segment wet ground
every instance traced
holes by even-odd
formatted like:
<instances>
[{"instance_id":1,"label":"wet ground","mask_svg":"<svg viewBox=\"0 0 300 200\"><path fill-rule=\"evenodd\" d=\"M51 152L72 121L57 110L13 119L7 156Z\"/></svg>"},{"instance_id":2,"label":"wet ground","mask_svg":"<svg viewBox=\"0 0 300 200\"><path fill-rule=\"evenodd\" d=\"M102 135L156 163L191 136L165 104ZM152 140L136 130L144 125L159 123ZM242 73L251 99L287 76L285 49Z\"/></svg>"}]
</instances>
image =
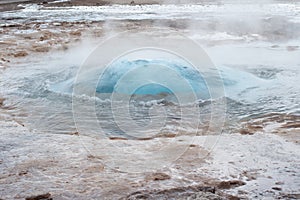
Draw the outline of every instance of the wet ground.
<instances>
[{"instance_id":1,"label":"wet ground","mask_svg":"<svg viewBox=\"0 0 300 200\"><path fill-rule=\"evenodd\" d=\"M297 2L286 3L244 4L164 5L132 6L66 7L68 3L62 7L31 4L18 11L1 12L0 29L0 68L1 72L0 95L0 141L0 199L20 199L43 194L54 199L171 199L223 199L260 199L264 198L279 199L298 199L300 194L299 169L299 110L299 62L300 46L298 33L300 28L299 13L300 6ZM106 138L99 139L87 131L75 129L72 111L72 97L61 90L54 90L53 86L73 78L82 62L96 45L112 35L125 30L137 30L154 26L180 32L195 40L201 45L224 76L228 85L226 92L226 119L222 134L204 136L200 134L208 128L204 122L195 137L193 129L184 129L177 123L178 117L172 111L177 109L176 105L160 101L138 102L136 117L152 106L170 109L171 122L153 137L135 140L119 135L109 135L111 126L109 117L104 118ZM171 163L167 162L165 166L153 159L158 147L169 146L172 153L179 149L187 148L183 155ZM199 101L192 105L189 109L196 105L205 111L209 110L211 101ZM111 103L104 99L96 99L96 106L106 108ZM87 97L79 98L83 104L95 99ZM145 163L150 163L155 168L145 170ZM88 115L85 122L88 131L89 121Z\"/></svg>"}]
</instances>

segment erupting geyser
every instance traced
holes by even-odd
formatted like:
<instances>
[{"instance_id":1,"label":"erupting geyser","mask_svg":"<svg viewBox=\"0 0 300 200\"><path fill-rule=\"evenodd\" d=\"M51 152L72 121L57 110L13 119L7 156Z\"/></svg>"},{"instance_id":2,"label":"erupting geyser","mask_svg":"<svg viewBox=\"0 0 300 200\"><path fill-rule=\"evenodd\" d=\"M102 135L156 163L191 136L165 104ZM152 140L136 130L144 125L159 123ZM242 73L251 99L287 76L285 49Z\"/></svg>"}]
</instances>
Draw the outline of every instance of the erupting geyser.
<instances>
[{"instance_id":1,"label":"erupting geyser","mask_svg":"<svg viewBox=\"0 0 300 200\"><path fill-rule=\"evenodd\" d=\"M182 94L194 93L199 98L207 98L209 94L205 81L199 72L191 66L168 61L156 60L135 60L131 61L123 60L118 62L111 64L102 74L97 85L96 92L99 93L113 93L133 95L165 95L174 93L175 94L181 93Z\"/></svg>"},{"instance_id":2,"label":"erupting geyser","mask_svg":"<svg viewBox=\"0 0 300 200\"><path fill-rule=\"evenodd\" d=\"M210 92L217 88L209 88L207 82L208 80L213 83L217 79L213 73L208 72L204 74L201 73L187 62L181 62L177 60L172 60L136 59L132 60L128 59L122 59L112 63L105 68L100 69L94 68L83 74L80 80L75 83L76 77L70 77L64 81L51 86L52 90L67 93L72 93L75 84L81 91L76 94L95 95L103 99L110 98L112 94L129 95L133 95L141 97L150 96L155 99L160 99L170 95L179 95L188 96L192 95L198 99L203 100L212 98ZM246 71L238 70L220 65L217 69L224 87L226 96L233 99L240 98L240 94L252 88L255 88L262 84L272 84L261 79ZM213 87L221 87L217 83L210 86ZM256 97L251 95L252 98Z\"/></svg>"}]
</instances>

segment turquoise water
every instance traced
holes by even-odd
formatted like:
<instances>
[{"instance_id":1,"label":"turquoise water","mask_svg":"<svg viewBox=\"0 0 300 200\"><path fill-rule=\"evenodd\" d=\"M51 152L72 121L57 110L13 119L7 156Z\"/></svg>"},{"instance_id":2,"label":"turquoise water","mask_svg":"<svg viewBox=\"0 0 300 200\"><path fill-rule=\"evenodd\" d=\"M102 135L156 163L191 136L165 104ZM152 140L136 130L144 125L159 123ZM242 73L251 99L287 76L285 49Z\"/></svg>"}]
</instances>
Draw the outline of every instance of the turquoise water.
<instances>
[{"instance_id":1,"label":"turquoise water","mask_svg":"<svg viewBox=\"0 0 300 200\"><path fill-rule=\"evenodd\" d=\"M204 100L211 99L210 92L222 88L219 97L227 97L239 101L242 99L249 101L255 101L259 94L246 96L248 92L262 87L269 87L275 84L273 78L261 78L248 71L236 69L226 66L219 66L215 69L217 73L213 74L201 72L192 66L185 63L184 64L177 61L155 60L122 60L113 63L106 67L101 67L88 71L78 82L75 76L71 76L67 80L51 85L52 90L64 93L72 93L74 84L95 92L101 98L101 94L109 94L113 93L131 95L150 95L158 97L179 94L188 95L194 94L198 100ZM208 87L207 81L213 82L219 77L222 83L211 85L211 88ZM103 95L108 99L110 95ZM81 91L84 95L85 90Z\"/></svg>"},{"instance_id":2,"label":"turquoise water","mask_svg":"<svg viewBox=\"0 0 300 200\"><path fill-rule=\"evenodd\" d=\"M136 60L130 61L124 60L113 63L104 70L100 77L96 90L97 93L129 93L126 89L132 85L135 89L132 94L141 95L156 95L166 93L166 94L192 92L196 94L198 98L209 98L209 92L204 79L198 71L191 66L183 65L175 62L160 60ZM182 79L186 80L190 87L188 89L182 85L178 84ZM122 87L119 91L116 85L121 80L128 86ZM169 88L167 86L172 84L176 86L173 91ZM120 79L130 73L130 77L125 80ZM179 75L177 76L172 76L169 72L171 71ZM141 82L140 86L136 84ZM148 83L144 85L143 82Z\"/></svg>"},{"instance_id":3,"label":"turquoise water","mask_svg":"<svg viewBox=\"0 0 300 200\"><path fill-rule=\"evenodd\" d=\"M6 88L4 95L7 99L6 104L14 106L15 117L20 116L20 120L39 132L68 133L75 132L76 128L74 123L72 105L72 98L78 98L80 102L83 123L87 130L93 125L88 113L91 109L96 111L97 119L103 130L107 135L123 135L124 133L115 122L112 108L111 93L121 93L131 97L129 101L121 105L120 109L124 108L128 103L130 115L120 119L126 123L129 117L142 127L147 125L153 119L165 122L159 132L170 133L179 131L187 133L192 132L194 128L193 124L187 124L184 128L179 122L181 118L180 107L176 94L180 93L189 94L186 92L195 93L198 100L183 106L192 112L198 105L200 109L203 124L210 119L211 102L218 101L210 98L209 89L206 83L207 79L214 80L215 77L208 74L201 74L191 66L174 61L156 60L121 60L104 69L99 67L100 72L91 71L85 75L77 85L81 85L88 90L94 91L95 96L91 96L82 89L82 94L72 94L77 72L80 66L63 66L48 62L41 62L28 65L27 63L5 70L1 84L1 88ZM237 67L225 66L216 66L224 87L223 99L226 99L226 116L230 122L229 126L238 126L240 119L252 117L256 118L267 113L299 113L298 85L294 84L300 75L295 69L263 68L259 66L251 69L245 69L241 66ZM191 87L182 87L178 84L171 90L163 85L171 85L175 82L181 83L182 79ZM126 82L138 79L146 83L152 81L157 84L147 84L136 87L136 82ZM150 112L154 105L162 111L162 117ZM146 73L148 68L160 66L167 70L156 71L151 69L152 73ZM129 76L125 82L119 82L128 72L133 72L134 77ZM192 116L187 116L187 120L192 122L196 119ZM176 78L168 73L177 74L180 79ZM129 87L135 88L135 90L125 90Z\"/></svg>"}]
</instances>

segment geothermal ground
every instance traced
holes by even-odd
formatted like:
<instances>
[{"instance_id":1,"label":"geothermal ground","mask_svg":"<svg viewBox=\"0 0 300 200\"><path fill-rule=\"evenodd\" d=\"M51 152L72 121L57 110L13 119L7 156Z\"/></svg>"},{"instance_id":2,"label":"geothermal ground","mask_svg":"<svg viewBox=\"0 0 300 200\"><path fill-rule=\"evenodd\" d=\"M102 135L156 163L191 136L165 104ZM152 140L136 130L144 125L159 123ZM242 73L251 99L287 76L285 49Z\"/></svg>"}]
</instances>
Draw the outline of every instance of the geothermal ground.
<instances>
[{"instance_id":1,"label":"geothermal ground","mask_svg":"<svg viewBox=\"0 0 300 200\"><path fill-rule=\"evenodd\" d=\"M265 199L300 199L300 91L299 81L300 77L300 3L296 1L261 1L257 2L223 1L176 1L99 1L95 0L81 1L27 1L0 1L0 156L0 199ZM95 137L85 129L78 130L73 120L72 96L57 87L73 79L80 66L97 46L117 34L129 30L135 33L153 27L164 30L164 37L171 37L174 31L196 41L205 51L224 78L226 106L225 121L221 132L215 132L211 135L202 135L190 128L182 128L177 122L178 117L174 115L166 126L150 137L136 140L119 135L102 138ZM148 152L155 154L158 148L172 143L171 153L182 147L186 149L182 155L167 165L162 165L156 160L148 160ZM154 105L169 109L177 109L176 105L162 100L145 101L138 101L139 108L146 109ZM83 95L78 97L82 103L91 101L101 108L110 106L110 100ZM197 106L205 110L211 102L206 100L197 102L187 109ZM106 128L100 134L107 134L111 120L108 116L102 122ZM146 169L141 169L143 162L152 164L157 167ZM207 124L203 123L199 130L208 130ZM90 127L89 119L85 119L86 127ZM107 50L112 51L119 47L115 46Z\"/></svg>"}]
</instances>

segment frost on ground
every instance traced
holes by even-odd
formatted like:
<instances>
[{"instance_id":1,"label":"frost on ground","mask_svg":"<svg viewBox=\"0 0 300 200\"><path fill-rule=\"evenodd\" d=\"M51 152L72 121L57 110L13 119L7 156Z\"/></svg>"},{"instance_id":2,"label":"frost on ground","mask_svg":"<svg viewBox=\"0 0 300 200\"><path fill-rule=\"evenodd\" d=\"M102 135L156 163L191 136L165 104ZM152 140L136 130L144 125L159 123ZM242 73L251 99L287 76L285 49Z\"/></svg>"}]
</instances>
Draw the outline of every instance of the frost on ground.
<instances>
[{"instance_id":1,"label":"frost on ground","mask_svg":"<svg viewBox=\"0 0 300 200\"><path fill-rule=\"evenodd\" d=\"M286 3L230 5L219 4L205 5L166 5L134 6L122 5L95 7L63 7L36 5L20 5L24 10L0 13L0 71L1 77L0 92L0 199L9 199L40 198L67 199L168 199L172 198L183 199L300 199L299 92L296 81L299 76L299 7L299 3ZM169 28L180 31L204 45L216 64L232 66L239 66L260 79L261 83L268 83L268 80L280 79L286 87L280 88L282 85L275 81L268 91L262 89L259 94L273 95L273 88L277 88L276 92L283 100L281 109L286 112L268 113L250 119L246 117L227 128L221 136L210 136L217 142L212 150L206 149L202 146L206 136L198 136L192 139L186 133L176 137L172 134L164 137L146 140L127 140L123 138L112 138L99 141L82 135L76 131L58 135L49 130L42 133L25 122L28 115L19 104L13 104L13 97L24 84L13 80L14 67L19 66L19 76L27 75L26 70L23 71L19 64L38 65L40 60L53 60L58 53L61 57L76 47L88 50L80 45L86 40L95 44L115 33L126 30L134 30L150 26ZM139 152L145 148L155 150L157 143L165 143L174 138L174 146L188 145L187 152L170 166L158 170L141 173L121 172L107 164L112 161L108 158L92 154L90 150L96 151L107 143L128 147L130 151ZM278 101L270 98L264 101L265 105L277 106ZM253 88L249 88L250 94L255 96ZM67 5L69 1L59 1ZM243 98L242 92L236 95ZM259 70L252 66L260 66ZM7 85L13 85L8 90ZM262 109L258 106L255 111ZM260 100L253 98L254 102Z\"/></svg>"}]
</instances>

